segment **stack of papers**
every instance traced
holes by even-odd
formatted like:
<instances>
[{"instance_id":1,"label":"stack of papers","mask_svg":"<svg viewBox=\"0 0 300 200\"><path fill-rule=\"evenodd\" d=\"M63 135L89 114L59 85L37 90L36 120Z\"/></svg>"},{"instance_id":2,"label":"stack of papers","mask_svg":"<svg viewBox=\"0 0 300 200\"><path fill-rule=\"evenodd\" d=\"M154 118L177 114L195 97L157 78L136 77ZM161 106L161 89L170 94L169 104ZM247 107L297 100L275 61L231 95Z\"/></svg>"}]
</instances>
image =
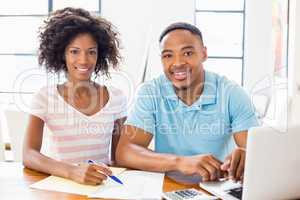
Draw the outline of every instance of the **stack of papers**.
<instances>
[{"instance_id":1,"label":"stack of papers","mask_svg":"<svg viewBox=\"0 0 300 200\"><path fill-rule=\"evenodd\" d=\"M80 184L70 180L59 177L53 176L44 179L31 185L30 184L30 188L46 190L62 192L77 194L82 195L86 195L91 198L107 198L130 199L161 199L163 183L164 175L163 173L158 173L142 171L134 170L128 170L116 168L116 169L111 168L113 172L124 184L122 185L116 182L109 178L103 184L96 186L92 186Z\"/></svg>"}]
</instances>

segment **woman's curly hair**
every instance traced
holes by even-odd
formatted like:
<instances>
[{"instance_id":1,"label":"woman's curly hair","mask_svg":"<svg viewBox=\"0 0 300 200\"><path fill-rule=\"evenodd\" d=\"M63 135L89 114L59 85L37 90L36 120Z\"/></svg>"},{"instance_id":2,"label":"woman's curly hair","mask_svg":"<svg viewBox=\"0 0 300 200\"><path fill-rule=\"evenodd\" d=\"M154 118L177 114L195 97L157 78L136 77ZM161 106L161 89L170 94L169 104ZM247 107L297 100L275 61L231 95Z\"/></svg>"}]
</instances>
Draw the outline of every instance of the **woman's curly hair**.
<instances>
[{"instance_id":1,"label":"woman's curly hair","mask_svg":"<svg viewBox=\"0 0 300 200\"><path fill-rule=\"evenodd\" d=\"M110 64L113 68L117 68L118 65L121 58L119 50L120 42L118 38L119 34L111 23L100 17L92 16L88 11L78 8L67 7L52 13L46 21L44 26L40 28L40 32L39 39L40 37L39 55L38 59L40 65L45 64L46 71L55 73L62 71L67 72L67 69L65 61L65 48L78 34L87 33L91 34L98 46L98 55L94 73L95 71L96 77L99 72L109 77L109 68Z\"/></svg>"}]
</instances>

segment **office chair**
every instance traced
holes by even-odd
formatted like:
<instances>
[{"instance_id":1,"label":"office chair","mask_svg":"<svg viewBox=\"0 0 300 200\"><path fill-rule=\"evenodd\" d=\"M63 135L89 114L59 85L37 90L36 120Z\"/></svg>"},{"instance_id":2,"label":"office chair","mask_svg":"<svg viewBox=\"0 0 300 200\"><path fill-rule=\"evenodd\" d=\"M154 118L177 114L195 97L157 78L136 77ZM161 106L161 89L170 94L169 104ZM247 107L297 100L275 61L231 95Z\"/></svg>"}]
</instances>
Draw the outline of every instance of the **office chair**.
<instances>
[{"instance_id":1,"label":"office chair","mask_svg":"<svg viewBox=\"0 0 300 200\"><path fill-rule=\"evenodd\" d=\"M263 120L266 116L270 106L272 96L272 92L271 88L263 88L261 89L256 91L252 93L251 98L253 104L256 110L256 114L259 121L262 122Z\"/></svg>"},{"instance_id":2,"label":"office chair","mask_svg":"<svg viewBox=\"0 0 300 200\"><path fill-rule=\"evenodd\" d=\"M5 110L4 113L5 118L7 127L8 134L10 138L11 145L11 149L13 153L13 160L16 161L22 161L23 142L26 131L27 123L28 125L29 114L21 111L11 110ZM49 132L48 128L44 127L43 142L42 149L44 149L46 145L46 143L44 139L48 133Z\"/></svg>"},{"instance_id":3,"label":"office chair","mask_svg":"<svg viewBox=\"0 0 300 200\"><path fill-rule=\"evenodd\" d=\"M5 148L3 140L3 134L2 136L3 132L1 128L0 135L0 162L5 161L4 150Z\"/></svg>"}]
</instances>

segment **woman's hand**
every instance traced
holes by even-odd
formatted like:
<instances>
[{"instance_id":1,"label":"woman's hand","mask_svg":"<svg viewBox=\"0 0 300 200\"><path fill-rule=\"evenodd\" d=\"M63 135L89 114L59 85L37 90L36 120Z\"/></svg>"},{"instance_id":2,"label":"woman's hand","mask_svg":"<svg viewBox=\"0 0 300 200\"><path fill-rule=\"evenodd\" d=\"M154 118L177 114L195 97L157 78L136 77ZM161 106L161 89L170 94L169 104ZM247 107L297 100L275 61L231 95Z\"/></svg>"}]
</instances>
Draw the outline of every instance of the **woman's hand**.
<instances>
[{"instance_id":1,"label":"woman's hand","mask_svg":"<svg viewBox=\"0 0 300 200\"><path fill-rule=\"evenodd\" d=\"M107 179L107 176L112 174L112 171L104 164L80 164L78 165L74 165L70 170L69 175L69 179L70 179L79 183L83 184L94 185L98 185L104 182L102 181Z\"/></svg>"}]
</instances>

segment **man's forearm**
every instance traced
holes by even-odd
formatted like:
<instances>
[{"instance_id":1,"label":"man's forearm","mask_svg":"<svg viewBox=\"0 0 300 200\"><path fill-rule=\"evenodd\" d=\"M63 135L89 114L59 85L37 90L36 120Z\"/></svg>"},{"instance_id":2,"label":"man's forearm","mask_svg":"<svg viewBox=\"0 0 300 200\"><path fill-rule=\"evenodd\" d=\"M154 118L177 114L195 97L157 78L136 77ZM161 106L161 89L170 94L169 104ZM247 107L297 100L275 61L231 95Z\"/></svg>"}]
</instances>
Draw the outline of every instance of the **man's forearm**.
<instances>
[{"instance_id":1,"label":"man's forearm","mask_svg":"<svg viewBox=\"0 0 300 200\"><path fill-rule=\"evenodd\" d=\"M123 165L121 166L132 168L149 171L164 172L170 171L177 170L177 166L180 159L178 156L171 154L156 153L148 149L135 144L128 144L124 147L118 147L116 156L118 165Z\"/></svg>"}]
</instances>

